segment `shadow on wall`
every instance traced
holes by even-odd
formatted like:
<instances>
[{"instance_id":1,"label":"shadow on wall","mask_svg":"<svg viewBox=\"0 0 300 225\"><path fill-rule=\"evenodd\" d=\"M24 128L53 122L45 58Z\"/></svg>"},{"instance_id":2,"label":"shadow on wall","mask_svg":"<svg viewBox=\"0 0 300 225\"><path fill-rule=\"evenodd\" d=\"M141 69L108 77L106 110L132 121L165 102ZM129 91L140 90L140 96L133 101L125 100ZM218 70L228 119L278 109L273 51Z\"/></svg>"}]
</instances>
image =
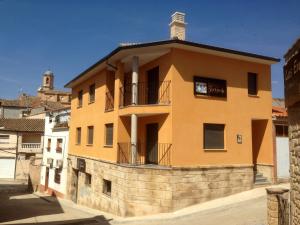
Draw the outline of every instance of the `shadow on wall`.
<instances>
[{"instance_id":1,"label":"shadow on wall","mask_svg":"<svg viewBox=\"0 0 300 225\"><path fill-rule=\"evenodd\" d=\"M28 222L17 221L40 216L55 215L59 217L64 211L60 204L55 197L46 197L40 198L35 196L31 194L6 194L0 193L0 202L1 200L0 209L0 223L11 222L14 224L28 224ZM67 220L63 220L48 222L38 222L34 224L92 224L96 223L98 224L107 225L111 223L101 215L94 217L81 219Z\"/></svg>"}]
</instances>

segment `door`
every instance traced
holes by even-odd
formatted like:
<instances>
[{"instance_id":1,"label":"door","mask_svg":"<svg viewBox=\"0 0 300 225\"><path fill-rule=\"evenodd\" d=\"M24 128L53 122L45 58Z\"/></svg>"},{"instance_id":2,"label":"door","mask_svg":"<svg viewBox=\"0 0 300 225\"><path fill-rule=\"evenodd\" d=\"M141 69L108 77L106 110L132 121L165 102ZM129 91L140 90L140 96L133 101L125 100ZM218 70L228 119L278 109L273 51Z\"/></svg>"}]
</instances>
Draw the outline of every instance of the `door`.
<instances>
[{"instance_id":1,"label":"door","mask_svg":"<svg viewBox=\"0 0 300 225\"><path fill-rule=\"evenodd\" d=\"M156 123L152 123L154 124L147 124L146 127L146 163L149 164L158 164L158 124Z\"/></svg>"},{"instance_id":2,"label":"door","mask_svg":"<svg viewBox=\"0 0 300 225\"><path fill-rule=\"evenodd\" d=\"M45 183L45 191L47 191L49 183L49 167L46 167Z\"/></svg>"},{"instance_id":3,"label":"door","mask_svg":"<svg viewBox=\"0 0 300 225\"><path fill-rule=\"evenodd\" d=\"M147 81L148 79L147 86L147 103L150 104L158 104L158 100L159 84L159 67L155 67L147 72Z\"/></svg>"},{"instance_id":4,"label":"door","mask_svg":"<svg viewBox=\"0 0 300 225\"><path fill-rule=\"evenodd\" d=\"M77 199L78 187L78 175L79 171L74 169L73 170L73 174L71 180L72 184L71 182L72 189L71 187L71 200L76 203L77 203Z\"/></svg>"},{"instance_id":5,"label":"door","mask_svg":"<svg viewBox=\"0 0 300 225\"><path fill-rule=\"evenodd\" d=\"M276 137L276 150L277 158L276 156L277 162L277 178L279 179L283 179L287 180L290 176L289 171L289 138L287 137Z\"/></svg>"},{"instance_id":6,"label":"door","mask_svg":"<svg viewBox=\"0 0 300 225\"><path fill-rule=\"evenodd\" d=\"M5 178L14 179L15 169L15 162L16 164L15 158L0 158L0 178Z\"/></svg>"}]
</instances>

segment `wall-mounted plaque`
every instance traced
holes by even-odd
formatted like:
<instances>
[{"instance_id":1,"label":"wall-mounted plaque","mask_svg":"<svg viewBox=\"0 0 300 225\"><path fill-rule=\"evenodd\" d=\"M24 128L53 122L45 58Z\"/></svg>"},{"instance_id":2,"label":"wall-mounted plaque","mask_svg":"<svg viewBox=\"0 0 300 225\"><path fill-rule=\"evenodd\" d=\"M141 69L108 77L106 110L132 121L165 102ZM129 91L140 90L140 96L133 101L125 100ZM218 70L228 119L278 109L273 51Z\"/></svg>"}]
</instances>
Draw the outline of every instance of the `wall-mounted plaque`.
<instances>
[{"instance_id":1,"label":"wall-mounted plaque","mask_svg":"<svg viewBox=\"0 0 300 225\"><path fill-rule=\"evenodd\" d=\"M241 134L237 134L237 142L238 144L242 144L242 135Z\"/></svg>"},{"instance_id":2,"label":"wall-mounted plaque","mask_svg":"<svg viewBox=\"0 0 300 225\"><path fill-rule=\"evenodd\" d=\"M284 74L285 94L285 98L286 106L290 106L300 101L300 51L292 57L287 63L284 67Z\"/></svg>"},{"instance_id":3,"label":"wall-mounted plaque","mask_svg":"<svg viewBox=\"0 0 300 225\"><path fill-rule=\"evenodd\" d=\"M77 169L82 172L85 172L86 167L86 163L84 159L78 158L77 159Z\"/></svg>"},{"instance_id":4,"label":"wall-mounted plaque","mask_svg":"<svg viewBox=\"0 0 300 225\"><path fill-rule=\"evenodd\" d=\"M217 79L204 77L196 76L194 76L194 95L202 95L218 97L227 97L227 87L226 80Z\"/></svg>"}]
</instances>

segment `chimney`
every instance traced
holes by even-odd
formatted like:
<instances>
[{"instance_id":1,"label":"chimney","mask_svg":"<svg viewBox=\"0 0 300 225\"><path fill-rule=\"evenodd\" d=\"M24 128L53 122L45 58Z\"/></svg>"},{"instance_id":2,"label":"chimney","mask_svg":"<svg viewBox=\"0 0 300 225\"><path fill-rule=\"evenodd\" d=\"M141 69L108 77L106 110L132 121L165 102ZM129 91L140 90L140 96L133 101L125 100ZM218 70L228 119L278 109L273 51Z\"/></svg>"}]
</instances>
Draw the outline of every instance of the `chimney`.
<instances>
[{"instance_id":1,"label":"chimney","mask_svg":"<svg viewBox=\"0 0 300 225\"><path fill-rule=\"evenodd\" d=\"M171 16L172 20L170 24L169 23L170 29L170 38L172 39L176 39L185 40L185 29L186 25L185 20L185 13L180 12L176 12Z\"/></svg>"}]
</instances>

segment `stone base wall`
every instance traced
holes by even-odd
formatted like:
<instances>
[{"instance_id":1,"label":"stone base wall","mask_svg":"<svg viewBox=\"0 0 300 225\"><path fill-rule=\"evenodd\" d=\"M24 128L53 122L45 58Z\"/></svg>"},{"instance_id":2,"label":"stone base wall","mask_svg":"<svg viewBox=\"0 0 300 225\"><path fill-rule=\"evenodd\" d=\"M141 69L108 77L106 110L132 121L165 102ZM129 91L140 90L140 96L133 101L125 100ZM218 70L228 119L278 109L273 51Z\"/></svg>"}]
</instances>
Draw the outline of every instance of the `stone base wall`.
<instances>
[{"instance_id":1,"label":"stone base wall","mask_svg":"<svg viewBox=\"0 0 300 225\"><path fill-rule=\"evenodd\" d=\"M160 213L169 212L194 204L229 195L235 193L251 189L253 185L253 167L242 165L215 167L179 168L167 168L147 166L131 166L119 165L88 158L84 158L86 166L85 173L79 171L76 177L77 160L76 156L69 155L68 164L68 173L67 198L71 199L79 204L108 212L120 216L137 216ZM111 181L111 197L103 193L103 179ZM87 180L86 173L91 174L91 185ZM78 183L77 189L75 183Z\"/></svg>"},{"instance_id":2,"label":"stone base wall","mask_svg":"<svg viewBox=\"0 0 300 225\"><path fill-rule=\"evenodd\" d=\"M257 164L256 167L258 172L262 173L264 177L266 177L267 178L269 182L273 183L275 182L274 173L274 166L272 165L261 164Z\"/></svg>"},{"instance_id":3,"label":"stone base wall","mask_svg":"<svg viewBox=\"0 0 300 225\"><path fill-rule=\"evenodd\" d=\"M291 215L291 225L296 225L300 224L300 184L300 128L300 102L293 107L288 108L289 116L289 135L290 157L290 183L291 187L290 189L291 209L290 208Z\"/></svg>"}]
</instances>

